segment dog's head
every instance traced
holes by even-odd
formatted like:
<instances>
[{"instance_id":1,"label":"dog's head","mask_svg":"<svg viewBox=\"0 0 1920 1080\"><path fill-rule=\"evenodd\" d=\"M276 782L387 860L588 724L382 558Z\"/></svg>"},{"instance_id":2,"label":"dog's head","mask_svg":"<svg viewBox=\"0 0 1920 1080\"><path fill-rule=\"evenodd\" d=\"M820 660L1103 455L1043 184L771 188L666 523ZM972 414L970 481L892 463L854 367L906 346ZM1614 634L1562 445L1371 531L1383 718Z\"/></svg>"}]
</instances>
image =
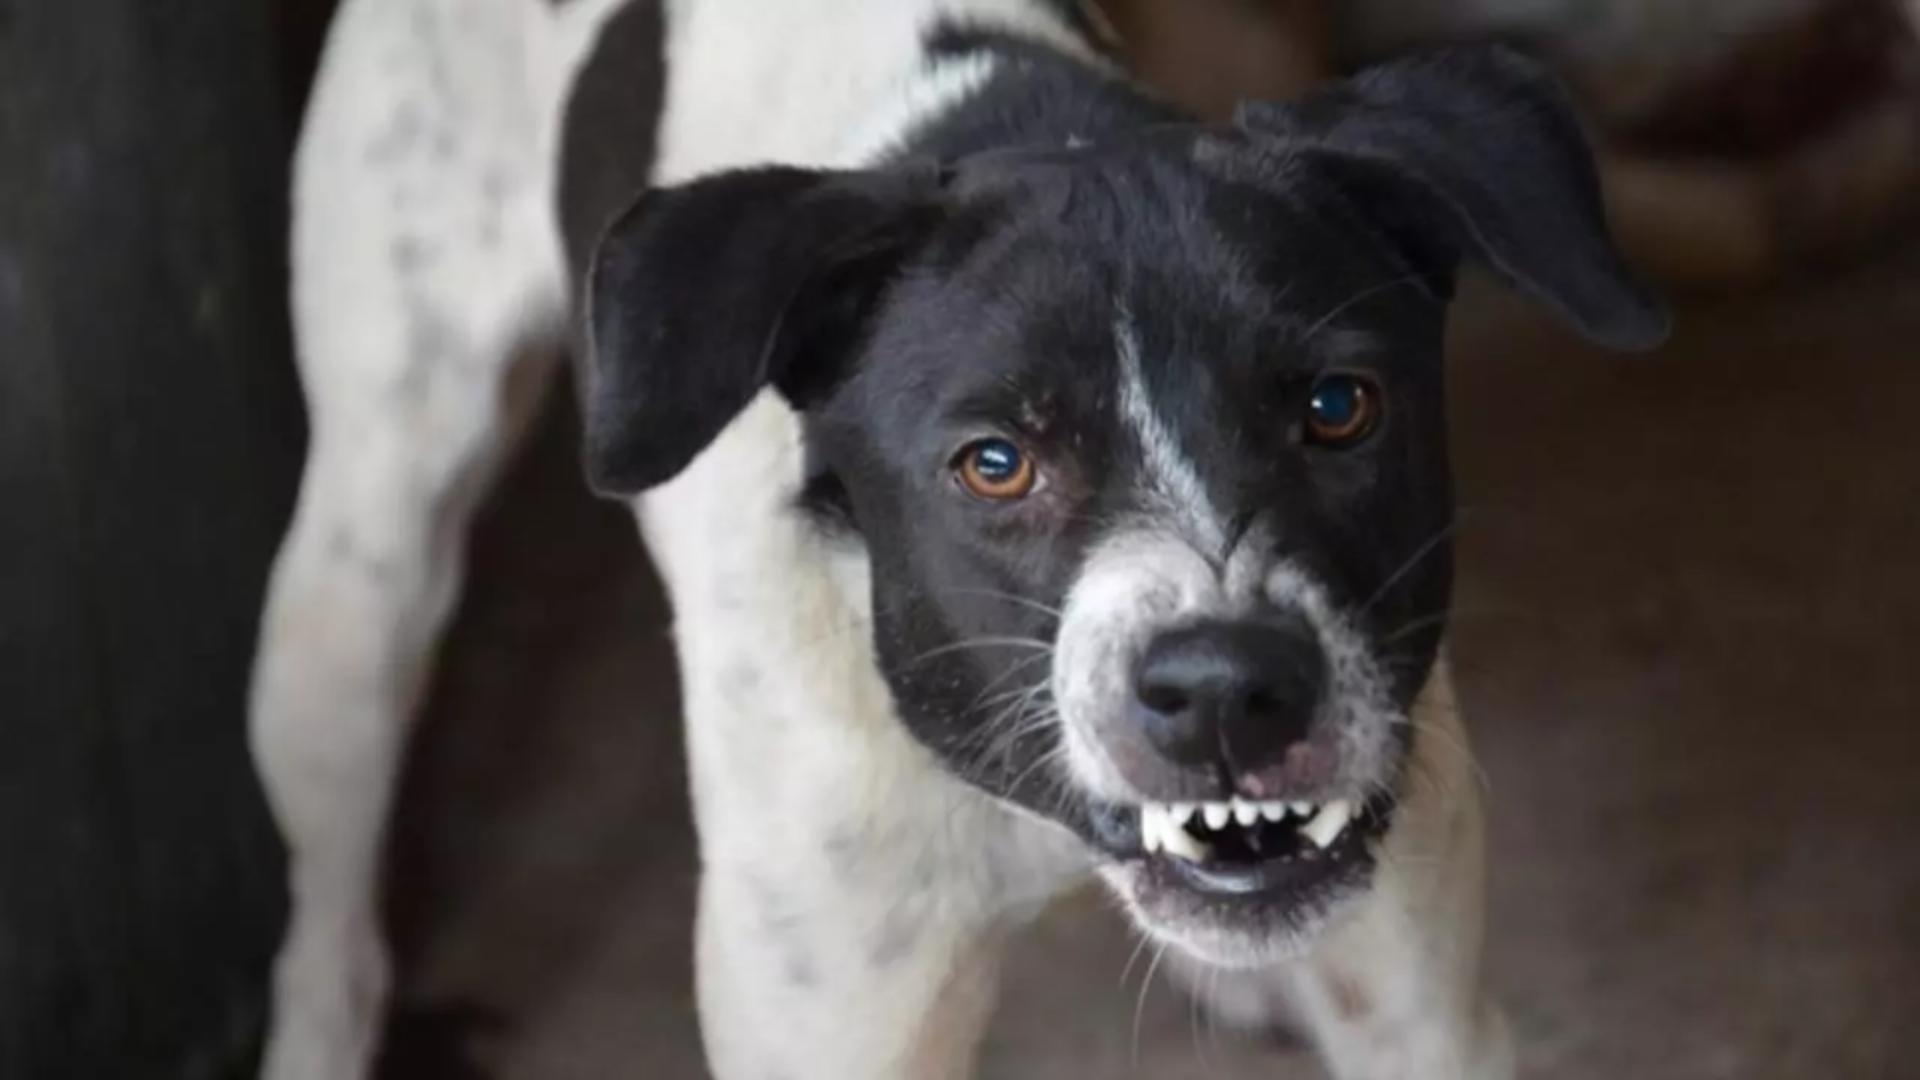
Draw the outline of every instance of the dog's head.
<instances>
[{"instance_id":1,"label":"dog's head","mask_svg":"<svg viewBox=\"0 0 1920 1080\"><path fill-rule=\"evenodd\" d=\"M869 562L875 650L902 719L956 774L1085 836L1146 928L1225 964L1273 958L1369 881L1371 840L1387 827L1413 735L1408 712L1434 664L1449 596L1452 513L1442 390L1443 317L1458 263L1474 258L1606 344L1643 347L1664 333L1664 314L1631 280L1610 244L1588 147L1558 88L1513 54L1483 50L1394 63L1298 105L1245 107L1232 126L1161 125L1093 145L843 173L763 168L648 194L603 240L592 282L589 465L598 486L625 494L673 477L761 390L773 386L804 415L810 476L798 508L855 537Z\"/></svg>"}]
</instances>

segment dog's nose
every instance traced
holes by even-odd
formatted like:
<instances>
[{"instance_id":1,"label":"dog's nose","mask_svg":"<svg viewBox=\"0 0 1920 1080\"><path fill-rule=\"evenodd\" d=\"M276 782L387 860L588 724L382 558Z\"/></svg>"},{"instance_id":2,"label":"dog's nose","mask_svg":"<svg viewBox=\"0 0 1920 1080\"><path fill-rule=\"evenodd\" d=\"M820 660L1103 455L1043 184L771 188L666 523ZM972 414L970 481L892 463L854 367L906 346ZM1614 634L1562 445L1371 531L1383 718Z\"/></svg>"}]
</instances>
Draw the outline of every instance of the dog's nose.
<instances>
[{"instance_id":1,"label":"dog's nose","mask_svg":"<svg viewBox=\"0 0 1920 1080\"><path fill-rule=\"evenodd\" d=\"M1326 660L1312 625L1299 613L1272 613L1255 620L1205 622L1162 633L1151 642L1135 671L1136 717L1151 744L1172 761L1191 766L1224 765L1238 774L1281 762L1288 747L1306 738L1326 681Z\"/></svg>"}]
</instances>

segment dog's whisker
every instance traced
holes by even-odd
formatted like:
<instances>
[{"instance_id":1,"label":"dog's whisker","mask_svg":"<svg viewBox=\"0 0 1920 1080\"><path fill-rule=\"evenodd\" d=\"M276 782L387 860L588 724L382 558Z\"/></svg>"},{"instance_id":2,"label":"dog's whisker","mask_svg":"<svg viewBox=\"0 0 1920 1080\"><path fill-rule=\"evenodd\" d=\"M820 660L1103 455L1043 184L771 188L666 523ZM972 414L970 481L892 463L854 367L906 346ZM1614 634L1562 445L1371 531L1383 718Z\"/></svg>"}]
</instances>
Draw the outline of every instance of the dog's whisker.
<instances>
[{"instance_id":1,"label":"dog's whisker","mask_svg":"<svg viewBox=\"0 0 1920 1080\"><path fill-rule=\"evenodd\" d=\"M1063 609L1024 596L999 590L973 587L951 587L936 591L951 595L971 595L1000 600L1033 610L1051 617L1057 621L1065 616Z\"/></svg>"},{"instance_id":2,"label":"dog's whisker","mask_svg":"<svg viewBox=\"0 0 1920 1080\"><path fill-rule=\"evenodd\" d=\"M1340 316L1363 302L1394 289L1424 281L1424 276L1416 273L1407 275L1362 289L1335 306L1301 333L1298 339L1303 345L1311 342Z\"/></svg>"},{"instance_id":3,"label":"dog's whisker","mask_svg":"<svg viewBox=\"0 0 1920 1080\"><path fill-rule=\"evenodd\" d=\"M1056 745L1035 757L1008 788L1009 792L1017 792L1025 781L1036 772L1052 765L1062 758L1065 752L1065 745Z\"/></svg>"},{"instance_id":4,"label":"dog's whisker","mask_svg":"<svg viewBox=\"0 0 1920 1080\"><path fill-rule=\"evenodd\" d=\"M1146 1003L1155 976L1169 946L1165 941L1156 946L1153 956L1142 981L1133 1012L1130 1056L1133 1067L1138 1069L1141 1027Z\"/></svg>"},{"instance_id":5,"label":"dog's whisker","mask_svg":"<svg viewBox=\"0 0 1920 1080\"><path fill-rule=\"evenodd\" d=\"M1436 551L1463 526L1468 517L1468 511L1463 507L1455 513L1450 520L1416 549L1397 570L1390 574L1359 609L1362 614L1366 613L1396 585L1403 580L1429 556Z\"/></svg>"},{"instance_id":6,"label":"dog's whisker","mask_svg":"<svg viewBox=\"0 0 1920 1080\"><path fill-rule=\"evenodd\" d=\"M930 649L907 661L907 666L914 666L939 656L967 650L998 648L1021 648L1051 653L1054 649L1054 644L1037 639L1011 636L984 636L951 643Z\"/></svg>"},{"instance_id":7,"label":"dog's whisker","mask_svg":"<svg viewBox=\"0 0 1920 1080\"><path fill-rule=\"evenodd\" d=\"M1135 945L1129 954L1124 964L1118 980L1117 986L1124 987L1135 964L1144 951L1153 941L1152 935L1128 923L1128 928L1136 939Z\"/></svg>"},{"instance_id":8,"label":"dog's whisker","mask_svg":"<svg viewBox=\"0 0 1920 1080\"><path fill-rule=\"evenodd\" d=\"M1433 745L1440 749L1450 751L1458 757L1462 763L1477 780L1483 791L1490 794L1492 789L1490 778L1467 742L1463 735L1429 720L1424 720L1417 717L1404 717L1402 723L1414 731L1417 738L1423 736L1433 740Z\"/></svg>"},{"instance_id":9,"label":"dog's whisker","mask_svg":"<svg viewBox=\"0 0 1920 1080\"><path fill-rule=\"evenodd\" d=\"M1010 665L1007 670L987 683L968 708L981 706L986 696L1008 680L1016 677L1022 672L1051 657L1052 652L1036 652L1035 654L1024 658ZM1010 693L1023 693L1026 688L1015 687Z\"/></svg>"}]
</instances>

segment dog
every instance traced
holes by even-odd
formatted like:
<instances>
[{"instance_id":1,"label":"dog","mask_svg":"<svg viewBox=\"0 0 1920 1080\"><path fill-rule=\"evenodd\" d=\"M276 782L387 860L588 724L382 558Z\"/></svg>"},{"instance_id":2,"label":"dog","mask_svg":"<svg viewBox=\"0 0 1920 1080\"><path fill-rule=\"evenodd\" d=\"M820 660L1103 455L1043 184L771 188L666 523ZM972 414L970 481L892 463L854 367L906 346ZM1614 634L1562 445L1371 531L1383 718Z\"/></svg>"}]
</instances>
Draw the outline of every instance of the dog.
<instances>
[{"instance_id":1,"label":"dog","mask_svg":"<svg viewBox=\"0 0 1920 1080\"><path fill-rule=\"evenodd\" d=\"M1481 974L1482 812L1443 654L1453 521L1442 395L1442 330L1457 268L1478 262L1601 344L1642 349L1663 336L1666 316L1612 247L1586 141L1564 94L1527 60L1493 48L1394 61L1292 103L1246 103L1229 123L1201 124L1134 85L1093 46L1081 10L1046 0L346 0L335 21L297 156L292 299L313 438L296 513L269 586L251 705L252 750L289 853L293 916L275 971L275 1014L263 1068L270 1080L340 1080L368 1074L389 979L374 900L384 816L433 650L458 589L470 514L569 345L578 361L591 484L630 503L673 603L702 873L696 934L698 1003L709 1066L722 1080L964 1077L989 1011L998 948L1056 895L1097 876L1188 980L1206 979L1228 1019L1301 1029L1342 1080L1509 1076L1513 1054ZM623 84L659 77L666 104L656 118L618 108ZM630 50L648 24L664 35L663 57Z\"/></svg>"}]
</instances>

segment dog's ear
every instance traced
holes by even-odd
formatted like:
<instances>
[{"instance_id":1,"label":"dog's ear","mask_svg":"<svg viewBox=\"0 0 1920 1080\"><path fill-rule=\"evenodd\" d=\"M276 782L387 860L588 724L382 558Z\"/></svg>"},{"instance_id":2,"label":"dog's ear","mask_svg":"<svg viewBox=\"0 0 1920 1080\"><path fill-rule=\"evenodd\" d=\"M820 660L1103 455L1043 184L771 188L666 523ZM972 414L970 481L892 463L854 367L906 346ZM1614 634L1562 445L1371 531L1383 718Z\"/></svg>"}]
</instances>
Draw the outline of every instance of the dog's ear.
<instances>
[{"instance_id":1,"label":"dog's ear","mask_svg":"<svg viewBox=\"0 0 1920 1080\"><path fill-rule=\"evenodd\" d=\"M597 491L628 495L676 476L764 387L773 386L800 408L837 380L880 294L908 252L938 217L938 176L932 168L903 168L881 172L825 172L790 168L767 168L719 174L683 186L650 191L610 226L597 247L587 281L585 415L587 476Z\"/></svg>"},{"instance_id":2,"label":"dog's ear","mask_svg":"<svg viewBox=\"0 0 1920 1080\"><path fill-rule=\"evenodd\" d=\"M1387 63L1296 104L1242 106L1234 122L1274 159L1308 155L1343 189L1364 198L1369 216L1384 223L1424 268L1449 281L1460 257L1476 257L1510 283L1565 316L1587 338L1616 348L1647 349L1665 338L1670 322L1663 304L1638 283L1611 241L1592 152L1568 95L1555 79L1528 58L1502 46L1450 50Z\"/></svg>"}]
</instances>

